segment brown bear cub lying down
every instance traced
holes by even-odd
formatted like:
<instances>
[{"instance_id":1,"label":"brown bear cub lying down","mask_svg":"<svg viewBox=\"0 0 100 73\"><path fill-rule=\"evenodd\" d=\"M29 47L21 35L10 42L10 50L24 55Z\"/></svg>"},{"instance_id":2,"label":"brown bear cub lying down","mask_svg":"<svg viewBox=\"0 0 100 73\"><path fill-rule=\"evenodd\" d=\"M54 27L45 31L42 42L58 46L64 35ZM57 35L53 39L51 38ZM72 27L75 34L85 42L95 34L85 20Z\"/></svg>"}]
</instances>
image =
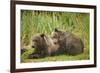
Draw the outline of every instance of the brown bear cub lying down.
<instances>
[{"instance_id":1,"label":"brown bear cub lying down","mask_svg":"<svg viewBox=\"0 0 100 73\"><path fill-rule=\"evenodd\" d=\"M28 57L33 58L40 58L48 56L51 56L57 54L58 48L59 48L59 44L54 44L57 42L55 40L55 43L54 43L52 39L44 34L38 34L34 36L33 35L32 42L32 48L34 48L34 52Z\"/></svg>"},{"instance_id":2,"label":"brown bear cub lying down","mask_svg":"<svg viewBox=\"0 0 100 73\"><path fill-rule=\"evenodd\" d=\"M28 57L33 58L42 58L43 57L56 55L61 54L78 55L77 54L83 53L84 49L84 45L81 39L76 36L73 34L69 32L66 32L56 29L52 32L51 37L46 36L45 34L40 34L33 36L32 42L32 46L35 50L34 49L34 53L33 53Z\"/></svg>"}]
</instances>

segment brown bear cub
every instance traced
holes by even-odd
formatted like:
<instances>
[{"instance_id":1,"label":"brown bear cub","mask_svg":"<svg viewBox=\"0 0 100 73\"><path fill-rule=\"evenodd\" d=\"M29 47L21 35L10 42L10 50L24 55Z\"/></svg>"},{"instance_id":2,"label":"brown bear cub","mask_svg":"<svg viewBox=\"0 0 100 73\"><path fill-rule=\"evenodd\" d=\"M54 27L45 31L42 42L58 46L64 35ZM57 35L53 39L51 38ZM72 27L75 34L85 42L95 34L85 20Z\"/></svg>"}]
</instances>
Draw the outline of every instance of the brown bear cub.
<instances>
[{"instance_id":1,"label":"brown bear cub","mask_svg":"<svg viewBox=\"0 0 100 73\"><path fill-rule=\"evenodd\" d=\"M84 45L81 39L70 32L66 32L59 30L55 28L55 32L54 30L51 35L52 36L52 40L56 40L57 42L58 45L59 43L59 50L66 53L67 54L71 55L75 55L78 54L83 53L84 49Z\"/></svg>"},{"instance_id":2,"label":"brown bear cub","mask_svg":"<svg viewBox=\"0 0 100 73\"><path fill-rule=\"evenodd\" d=\"M43 57L55 55L57 53L59 46L60 45L56 44L55 45L56 41L54 43L52 39L44 34L38 34L34 36L33 35L32 42L32 48L34 48L34 52L28 57L31 58L42 58Z\"/></svg>"}]
</instances>

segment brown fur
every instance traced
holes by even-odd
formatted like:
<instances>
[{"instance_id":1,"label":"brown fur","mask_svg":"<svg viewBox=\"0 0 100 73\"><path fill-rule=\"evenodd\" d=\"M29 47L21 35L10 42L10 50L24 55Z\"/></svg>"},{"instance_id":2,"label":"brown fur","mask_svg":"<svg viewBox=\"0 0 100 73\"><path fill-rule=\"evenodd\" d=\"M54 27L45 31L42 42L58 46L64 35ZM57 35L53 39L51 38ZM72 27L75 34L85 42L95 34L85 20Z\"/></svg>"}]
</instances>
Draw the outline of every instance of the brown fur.
<instances>
[{"instance_id":1,"label":"brown fur","mask_svg":"<svg viewBox=\"0 0 100 73\"><path fill-rule=\"evenodd\" d=\"M71 55L75 55L78 54L83 53L84 49L84 45L81 39L73 34L69 32L65 32L57 29L55 29L54 33L53 31L51 35L53 40L59 41L58 42L58 43L60 47L59 48L61 51Z\"/></svg>"},{"instance_id":2,"label":"brown fur","mask_svg":"<svg viewBox=\"0 0 100 73\"><path fill-rule=\"evenodd\" d=\"M38 58L52 55L55 55L58 49L59 45L58 44L54 44L51 38L46 36L47 35L42 34L38 34L38 35L33 36L32 41L32 47L35 49L33 54L30 56L33 58Z\"/></svg>"}]
</instances>

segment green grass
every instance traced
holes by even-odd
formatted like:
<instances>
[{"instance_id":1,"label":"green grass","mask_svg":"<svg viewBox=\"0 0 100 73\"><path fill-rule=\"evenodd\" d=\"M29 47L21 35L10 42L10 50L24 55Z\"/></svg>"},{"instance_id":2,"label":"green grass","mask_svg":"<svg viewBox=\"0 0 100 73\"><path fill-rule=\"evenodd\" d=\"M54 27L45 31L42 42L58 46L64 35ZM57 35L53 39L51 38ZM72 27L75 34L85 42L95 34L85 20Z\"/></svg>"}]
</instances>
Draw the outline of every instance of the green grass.
<instances>
[{"instance_id":1,"label":"green grass","mask_svg":"<svg viewBox=\"0 0 100 73\"><path fill-rule=\"evenodd\" d=\"M54 29L54 28L58 28L63 30L65 31L69 31L80 37L83 40L84 44L84 48L85 50L83 54L78 55L74 56L66 55L61 55L57 56L49 57L38 59L28 59L28 55L32 53L33 51L33 49L31 48L27 49L29 50L25 52L25 53L21 55L21 62L34 62L49 61L56 61L71 60L82 60L89 59L89 47L90 49L89 44L89 17L90 17L88 13L80 13L64 12L59 12L43 11L39 11L25 10L21 10L21 37L20 36L21 40L21 48L25 47L23 46L31 45L32 41L32 36L37 34L38 33L43 33L47 35L50 35L51 33Z\"/></svg>"},{"instance_id":2,"label":"green grass","mask_svg":"<svg viewBox=\"0 0 100 73\"><path fill-rule=\"evenodd\" d=\"M28 49L27 52L26 52L21 56L22 58L21 57L21 62L25 63L30 62L42 62L47 61L45 62L52 61L71 61L80 60L84 60L89 59L88 52L88 50L84 50L86 51L82 54L76 55L75 56L62 54L62 55L53 56L49 56L44 58L34 59L29 59L28 56L32 53L33 49Z\"/></svg>"}]
</instances>

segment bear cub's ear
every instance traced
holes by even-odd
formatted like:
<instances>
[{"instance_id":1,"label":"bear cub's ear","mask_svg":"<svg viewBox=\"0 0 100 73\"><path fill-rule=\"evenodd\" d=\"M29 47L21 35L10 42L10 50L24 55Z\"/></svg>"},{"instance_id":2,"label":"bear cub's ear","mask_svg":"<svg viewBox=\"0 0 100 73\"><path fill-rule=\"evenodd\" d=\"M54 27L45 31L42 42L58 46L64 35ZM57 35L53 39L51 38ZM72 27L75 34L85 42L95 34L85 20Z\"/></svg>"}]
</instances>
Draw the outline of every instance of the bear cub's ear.
<instances>
[{"instance_id":1,"label":"bear cub's ear","mask_svg":"<svg viewBox=\"0 0 100 73\"><path fill-rule=\"evenodd\" d=\"M57 32L59 31L56 27L54 31Z\"/></svg>"},{"instance_id":2,"label":"bear cub's ear","mask_svg":"<svg viewBox=\"0 0 100 73\"><path fill-rule=\"evenodd\" d=\"M62 33L62 31L56 28L55 29L55 30L53 31Z\"/></svg>"},{"instance_id":3,"label":"bear cub's ear","mask_svg":"<svg viewBox=\"0 0 100 73\"><path fill-rule=\"evenodd\" d=\"M44 37L46 35L42 33L42 34L39 35L42 37Z\"/></svg>"}]
</instances>

